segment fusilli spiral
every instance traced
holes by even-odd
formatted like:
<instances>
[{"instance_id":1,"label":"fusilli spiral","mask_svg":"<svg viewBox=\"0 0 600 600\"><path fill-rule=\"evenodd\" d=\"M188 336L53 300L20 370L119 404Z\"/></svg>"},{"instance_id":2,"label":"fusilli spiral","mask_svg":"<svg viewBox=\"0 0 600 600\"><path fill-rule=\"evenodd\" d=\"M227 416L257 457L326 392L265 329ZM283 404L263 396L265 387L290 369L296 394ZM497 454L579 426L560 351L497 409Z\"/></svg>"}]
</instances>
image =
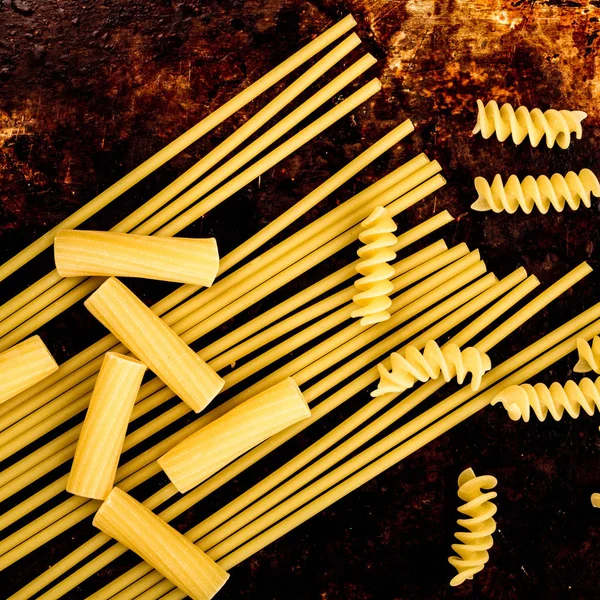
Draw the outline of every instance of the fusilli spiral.
<instances>
[{"instance_id":1,"label":"fusilli spiral","mask_svg":"<svg viewBox=\"0 0 600 600\"><path fill-rule=\"evenodd\" d=\"M573 418L578 418L582 408L588 415L592 415L596 408L600 408L600 376L595 382L588 378L584 378L578 383L569 379L564 386L556 381L549 386L539 383L534 386L527 384L510 386L504 390L492 400L492 404L502 403L510 418L515 421L522 418L524 422L529 422L531 410L540 421L544 421L548 413L557 421L561 419L565 411Z\"/></svg>"},{"instance_id":2,"label":"fusilli spiral","mask_svg":"<svg viewBox=\"0 0 600 600\"><path fill-rule=\"evenodd\" d=\"M497 102L493 101L488 102L485 106L481 100L477 100L478 111L477 124L473 131L474 135L480 132L485 139L496 133L497 139L502 142L511 136L514 143L518 145L528 136L532 146L536 147L545 135L548 148L552 148L556 142L560 148L566 149L569 145L571 140L571 134L575 133L577 140L582 138L582 127L581 123L588 115L582 111L557 110L551 109L544 112L537 108L530 110L522 106L515 110L510 104L506 103L499 108Z\"/></svg>"},{"instance_id":3,"label":"fusilli spiral","mask_svg":"<svg viewBox=\"0 0 600 600\"><path fill-rule=\"evenodd\" d=\"M459 555L448 558L451 565L457 569L458 573L450 582L451 587L459 585L482 570L489 559L488 551L493 545L492 533L496 530L496 523L493 517L497 510L497 506L490 501L497 496L496 492L483 493L483 489L488 490L494 488L497 484L497 479L491 475L476 477L473 469L469 468L462 472L458 480L458 497L466 502L457 509L470 518L459 519L457 524L469 530L455 533L455 537L459 540L460 544L453 544L451 549Z\"/></svg>"},{"instance_id":4,"label":"fusilli spiral","mask_svg":"<svg viewBox=\"0 0 600 600\"><path fill-rule=\"evenodd\" d=\"M600 183L594 173L588 169L583 169L577 174L571 171L564 176L560 174L554 174L549 178L543 175L536 178L527 175L521 183L516 175L511 175L504 185L500 174L495 176L491 185L482 177L475 177L475 187L479 197L471 206L472 210L485 211L491 210L497 213L505 211L512 215L520 208L527 214L531 213L535 206L544 215L552 207L558 212L562 212L566 204L575 211L579 208L581 203L588 208L592 205L590 196L600 197Z\"/></svg>"},{"instance_id":5,"label":"fusilli spiral","mask_svg":"<svg viewBox=\"0 0 600 600\"><path fill-rule=\"evenodd\" d=\"M390 315L387 311L391 304L390 294L393 290L393 285L390 280L394 274L394 269L389 263L397 256L392 249L398 240L393 232L398 228L385 207L380 206L374 209L370 216L360 224L364 231L359 234L359 239L364 245L358 251L358 255L361 259L356 266L357 272L364 276L355 282L355 287L361 291L353 296L353 302L359 307L350 314L355 318L361 318L361 325L369 325L390 319Z\"/></svg>"},{"instance_id":6,"label":"fusilli spiral","mask_svg":"<svg viewBox=\"0 0 600 600\"><path fill-rule=\"evenodd\" d=\"M578 373L586 373L591 371L600 374L600 337L596 336L593 339L591 344L583 338L577 338L578 361L573 370Z\"/></svg>"},{"instance_id":7,"label":"fusilli spiral","mask_svg":"<svg viewBox=\"0 0 600 600\"><path fill-rule=\"evenodd\" d=\"M370 394L374 397L379 396L390 392L395 393L404 391L414 385L416 381L424 382L430 379L437 379L441 373L447 383L456 375L458 383L462 384L468 373L472 374L471 386L473 390L477 390L481 383L482 376L491 369L491 362L489 356L473 347L469 347L461 351L456 344L450 343L441 348L435 341L429 340L422 352L413 346L408 346L402 355L398 353L391 353L391 371L387 370L382 364L378 364L380 379L377 389Z\"/></svg>"}]
</instances>

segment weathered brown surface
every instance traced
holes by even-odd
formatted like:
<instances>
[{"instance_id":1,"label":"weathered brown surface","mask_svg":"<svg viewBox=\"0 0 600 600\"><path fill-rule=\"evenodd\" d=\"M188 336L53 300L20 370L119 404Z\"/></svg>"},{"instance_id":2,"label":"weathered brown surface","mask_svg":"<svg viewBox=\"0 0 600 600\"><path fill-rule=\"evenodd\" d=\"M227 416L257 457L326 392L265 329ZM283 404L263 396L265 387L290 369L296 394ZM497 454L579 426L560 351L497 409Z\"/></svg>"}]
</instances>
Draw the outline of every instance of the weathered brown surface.
<instances>
[{"instance_id":1,"label":"weathered brown surface","mask_svg":"<svg viewBox=\"0 0 600 600\"><path fill-rule=\"evenodd\" d=\"M355 2L247 1L173 2L108 0L104 2L5 0L0 6L0 259L8 258L90 198L350 10L357 17L363 45L380 59L371 73L380 77L385 87L377 97L204 218L190 233L216 234L223 254L300 198L407 115L418 127L410 140L360 176L337 197L343 199L407 157L423 150L441 162L449 185L400 219L401 230L445 207L457 217L457 224L445 230L448 242L467 241L501 277L521 264L548 284L584 259L596 266L598 202L589 210L545 215L493 215L470 212L473 176L516 173L520 176L596 167L599 147L598 2L402 1L359 0ZM488 409L235 569L220 598L324 599L447 598L598 598L600 512L591 508L589 494L600 489L597 418L525 424L512 424L500 409ZM498 477L498 529L490 563L474 582L450 590L451 567L447 563L457 519L456 477L465 466ZM471 137L477 97L531 106L587 110L583 139L564 152ZM264 102L260 100L239 113L92 221L92 227L109 227L217 143ZM598 277L594 274L491 354L495 363L598 299ZM367 400L367 393L336 415L199 506L177 522L183 529L211 513ZM77 308L43 329L43 336L61 360L98 337L100 330L85 311ZM88 522L6 572L6 595L58 560L92 531ZM5 300L50 264L50 257L8 281L1 291ZM68 597L81 598L135 561L129 556ZM544 382L569 377L572 357L544 375ZM289 287L297 290L319 274L313 274ZM142 285L150 301L162 291ZM324 212L325 206L313 211L304 222ZM222 330L245 320L244 314ZM333 262L318 271L329 273Z\"/></svg>"}]
</instances>

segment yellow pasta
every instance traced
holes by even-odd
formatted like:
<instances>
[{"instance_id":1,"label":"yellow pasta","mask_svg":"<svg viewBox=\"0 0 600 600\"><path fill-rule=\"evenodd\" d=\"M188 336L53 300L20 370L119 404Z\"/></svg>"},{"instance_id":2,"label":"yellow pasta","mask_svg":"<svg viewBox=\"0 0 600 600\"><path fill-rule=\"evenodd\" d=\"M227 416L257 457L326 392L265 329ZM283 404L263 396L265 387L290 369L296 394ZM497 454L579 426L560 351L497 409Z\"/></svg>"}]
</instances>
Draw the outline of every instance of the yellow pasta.
<instances>
[{"instance_id":1,"label":"yellow pasta","mask_svg":"<svg viewBox=\"0 0 600 600\"><path fill-rule=\"evenodd\" d=\"M578 338L577 341L578 361L573 370L578 373L586 373L592 371L600 375L600 337L596 335L593 339L591 344L586 340L582 338Z\"/></svg>"},{"instance_id":2,"label":"yellow pasta","mask_svg":"<svg viewBox=\"0 0 600 600\"><path fill-rule=\"evenodd\" d=\"M563 385L557 382L552 383L549 387L541 383L533 385L527 384L509 386L503 390L492 400L492 404L501 403L507 411L510 418L515 421L521 419L525 422L529 422L531 410L541 422L549 414L557 421L561 419L565 411L571 418L578 418L582 408L589 415L594 414L595 409L600 407L600 376L595 382L588 378L584 378L578 383L570 379Z\"/></svg>"},{"instance_id":3,"label":"yellow pasta","mask_svg":"<svg viewBox=\"0 0 600 600\"><path fill-rule=\"evenodd\" d=\"M310 417L310 409L300 390L292 378L290 377L246 401L198 431L173 448L158 460L159 465L166 473L171 481L180 492L185 493L261 442L299 421Z\"/></svg>"},{"instance_id":4,"label":"yellow pasta","mask_svg":"<svg viewBox=\"0 0 600 600\"><path fill-rule=\"evenodd\" d=\"M76 230L64 230L57 233L54 245L56 268L60 277L102 276L135 277L183 283L207 287L212 285L219 269L219 256L215 238L200 239L138 235L125 233Z\"/></svg>"},{"instance_id":5,"label":"yellow pasta","mask_svg":"<svg viewBox=\"0 0 600 600\"><path fill-rule=\"evenodd\" d=\"M86 300L85 305L92 314L102 323L136 356L143 362L177 395L196 412L200 412L222 389L224 382L176 333L122 283L114 278L110 278L93 294Z\"/></svg>"},{"instance_id":6,"label":"yellow pasta","mask_svg":"<svg viewBox=\"0 0 600 600\"><path fill-rule=\"evenodd\" d=\"M218 592L229 578L228 574L188 539L126 493L118 488L114 488L94 517L93 525L137 554L187 595L194 600L209 600Z\"/></svg>"},{"instance_id":7,"label":"yellow pasta","mask_svg":"<svg viewBox=\"0 0 600 600\"><path fill-rule=\"evenodd\" d=\"M458 573L450 582L450 586L457 586L469 579L482 570L489 559L488 551L493 545L492 535L496 529L496 524L493 517L497 510L496 505L490 501L498 496L496 492L482 492L494 488L497 484L497 479L492 476L475 476L473 469L469 468L462 472L458 480L458 497L466 503L458 508L459 512L465 514L468 518L458 520L458 525L464 527L467 531L456 532L455 536L460 543L452 545L452 550L458 554L449 558L450 564L456 568Z\"/></svg>"},{"instance_id":8,"label":"yellow pasta","mask_svg":"<svg viewBox=\"0 0 600 600\"><path fill-rule=\"evenodd\" d=\"M591 496L591 500L592 506L596 508L600 508L600 493L593 493Z\"/></svg>"},{"instance_id":9,"label":"yellow pasta","mask_svg":"<svg viewBox=\"0 0 600 600\"><path fill-rule=\"evenodd\" d=\"M104 500L112 490L129 420L146 368L140 361L110 351L105 356L98 375L77 445L73 463L65 489L70 493L89 498Z\"/></svg>"},{"instance_id":10,"label":"yellow pasta","mask_svg":"<svg viewBox=\"0 0 600 600\"><path fill-rule=\"evenodd\" d=\"M39 336L32 336L0 354L0 404L6 401L34 385L58 369L58 365Z\"/></svg>"},{"instance_id":11,"label":"yellow pasta","mask_svg":"<svg viewBox=\"0 0 600 600\"><path fill-rule=\"evenodd\" d=\"M579 174L571 171L565 175L555 174L549 178L543 175L536 178L527 175L521 183L516 175L511 175L504 185L500 174L495 176L491 185L482 177L475 177L475 187L479 197L471 206L472 210L485 211L491 210L496 213L505 211L512 214L520 209L527 214L531 213L535 206L543 215L552 207L558 212L562 212L566 204L573 210L577 210L582 203L588 209L591 205L590 195L600 197L600 183L594 173L588 169L582 169Z\"/></svg>"},{"instance_id":12,"label":"yellow pasta","mask_svg":"<svg viewBox=\"0 0 600 600\"><path fill-rule=\"evenodd\" d=\"M414 386L417 381L424 382L430 379L437 379L441 374L447 383L455 376L461 385L470 372L472 376L471 387L474 391L479 389L483 375L492 368L489 356L474 347L469 347L461 351L458 345L450 343L440 347L435 341L431 340L426 343L423 352L414 346L408 346L402 354L394 352L390 355L391 365L391 370L387 369L382 362L377 365L380 378L377 389L370 394L375 397L390 393L400 393Z\"/></svg>"},{"instance_id":13,"label":"yellow pasta","mask_svg":"<svg viewBox=\"0 0 600 600\"><path fill-rule=\"evenodd\" d=\"M378 206L372 212L369 217L360 224L363 230L359 235L359 240L365 245L358 250L358 255L361 259L356 266L357 272L364 276L355 282L355 287L360 291L353 296L353 302L359 307L351 313L353 318L361 318L361 325L370 325L390 319L390 315L387 310L391 305L390 295L394 289L390 280L394 274L394 270L389 263L396 257L393 248L397 241L397 237L392 233L398 229L385 206Z\"/></svg>"},{"instance_id":14,"label":"yellow pasta","mask_svg":"<svg viewBox=\"0 0 600 600\"><path fill-rule=\"evenodd\" d=\"M552 109L544 112L537 108L530 110L522 106L515 109L509 104L505 102L500 109L495 101L489 101L485 107L481 100L477 100L478 111L477 124L473 131L474 134L480 133L486 140L495 133L498 140L504 142L510 135L516 145L522 143L527 136L532 146L536 147L545 135L548 148L554 147L555 142L560 148L565 149L569 146L571 139L571 134L575 133L577 140L582 138L582 128L581 123L588 115L582 111L556 110Z\"/></svg>"}]
</instances>

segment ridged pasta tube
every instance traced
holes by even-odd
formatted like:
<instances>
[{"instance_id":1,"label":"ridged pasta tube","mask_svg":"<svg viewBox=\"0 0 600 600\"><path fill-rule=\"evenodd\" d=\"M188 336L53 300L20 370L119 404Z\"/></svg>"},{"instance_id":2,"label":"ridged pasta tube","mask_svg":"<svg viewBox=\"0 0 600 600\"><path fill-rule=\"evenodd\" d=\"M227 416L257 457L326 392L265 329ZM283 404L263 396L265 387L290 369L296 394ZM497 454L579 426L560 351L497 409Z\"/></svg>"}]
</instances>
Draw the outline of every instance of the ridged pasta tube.
<instances>
[{"instance_id":1,"label":"ridged pasta tube","mask_svg":"<svg viewBox=\"0 0 600 600\"><path fill-rule=\"evenodd\" d=\"M545 420L549 413L556 421L560 420L565 412L572 418L578 418L582 408L588 415L592 415L596 408L600 408L600 376L595 382L588 378L584 378L578 383L570 379L563 385L557 382L552 383L549 387L541 383L534 385L526 384L510 386L500 393L492 400L492 404L502 403L510 418L515 421L521 419L525 422L529 422L531 410L540 421Z\"/></svg>"},{"instance_id":2,"label":"ridged pasta tube","mask_svg":"<svg viewBox=\"0 0 600 600\"><path fill-rule=\"evenodd\" d=\"M461 350L456 344L450 343L441 348L435 341L429 340L422 352L413 346L408 346L402 354L392 353L390 357L391 363L391 371L387 370L382 363L378 364L380 378L377 389L370 394L374 397L389 393L397 393L402 392L414 385L416 381L424 382L430 379L437 379L441 373L447 383L455 376L459 384L463 383L468 373L472 374L471 387L474 391L479 389L483 375L492 368L489 356L472 347Z\"/></svg>"},{"instance_id":3,"label":"ridged pasta tube","mask_svg":"<svg viewBox=\"0 0 600 600\"><path fill-rule=\"evenodd\" d=\"M582 338L578 338L577 341L578 361L573 370L578 373L586 373L592 371L600 375L600 337L594 336L591 346L588 341Z\"/></svg>"},{"instance_id":4,"label":"ridged pasta tube","mask_svg":"<svg viewBox=\"0 0 600 600\"><path fill-rule=\"evenodd\" d=\"M57 272L62 277L101 276L134 277L182 283L208 287L213 283L219 269L219 256L215 238L192 238L149 236L115 232L75 230L58 231L54 244L54 253Z\"/></svg>"},{"instance_id":5,"label":"ridged pasta tube","mask_svg":"<svg viewBox=\"0 0 600 600\"><path fill-rule=\"evenodd\" d=\"M209 600L218 592L228 579L229 575L186 537L180 533L143 505L118 488L113 489L94 517L93 525L128 548L133 551L193 600Z\"/></svg>"},{"instance_id":6,"label":"ridged pasta tube","mask_svg":"<svg viewBox=\"0 0 600 600\"><path fill-rule=\"evenodd\" d=\"M485 106L481 100L477 100L478 112L477 123L473 131L474 135L480 132L484 139L488 139L495 133L498 140L503 143L510 135L516 145L521 144L527 136L532 146L536 147L545 135L547 147L552 148L556 142L560 148L565 149L569 146L573 132L578 140L582 138L582 127L581 122L588 116L584 111L556 110L552 109L542 112L538 107L531 110L522 106L515 109L510 104L506 103L499 107L496 101L490 101Z\"/></svg>"},{"instance_id":7,"label":"ridged pasta tube","mask_svg":"<svg viewBox=\"0 0 600 600\"><path fill-rule=\"evenodd\" d=\"M363 277L355 281L355 287L360 291L353 296L353 301L359 308L355 309L351 314L353 318L361 318L361 324L365 326L384 321L391 317L387 310L391 304L389 296L393 289L391 279L394 274L394 268L389 264L397 255L391 248L397 243L397 238L393 233L398 228L385 207L379 206L360 224L364 230L359 235L359 240L365 245L358 250L358 256L362 259L357 264L356 269Z\"/></svg>"},{"instance_id":8,"label":"ridged pasta tube","mask_svg":"<svg viewBox=\"0 0 600 600\"><path fill-rule=\"evenodd\" d=\"M496 213L505 211L511 215L520 209L529 215L535 207L544 215L552 207L558 212L562 212L566 204L573 210L577 210L582 203L588 209L591 205L591 196L600 197L600 183L594 173L586 168L581 170L578 174L570 170L565 176L558 174L554 174L549 178L544 175L538 177L526 176L521 183L516 175L511 175L504 185L501 174L497 174L490 185L487 180L482 177L476 177L474 184L479 197L470 207L478 211L486 211L491 210Z\"/></svg>"},{"instance_id":9,"label":"ridged pasta tube","mask_svg":"<svg viewBox=\"0 0 600 600\"><path fill-rule=\"evenodd\" d=\"M0 354L0 405L25 390L31 387L58 369L58 365L39 336L32 336Z\"/></svg>"},{"instance_id":10,"label":"ridged pasta tube","mask_svg":"<svg viewBox=\"0 0 600 600\"><path fill-rule=\"evenodd\" d=\"M457 520L458 525L468 530L454 533L460 544L453 544L451 549L459 555L448 558L451 565L457 569L458 573L450 582L450 586L457 586L469 579L482 570L489 559L488 551L493 545L492 535L496 529L496 523L493 517L497 510L497 506L490 501L497 496L496 492L482 492L494 488L497 484L497 478L488 475L476 477L473 469L469 468L462 472L458 480L458 497L466 502L457 509L469 517Z\"/></svg>"}]
</instances>

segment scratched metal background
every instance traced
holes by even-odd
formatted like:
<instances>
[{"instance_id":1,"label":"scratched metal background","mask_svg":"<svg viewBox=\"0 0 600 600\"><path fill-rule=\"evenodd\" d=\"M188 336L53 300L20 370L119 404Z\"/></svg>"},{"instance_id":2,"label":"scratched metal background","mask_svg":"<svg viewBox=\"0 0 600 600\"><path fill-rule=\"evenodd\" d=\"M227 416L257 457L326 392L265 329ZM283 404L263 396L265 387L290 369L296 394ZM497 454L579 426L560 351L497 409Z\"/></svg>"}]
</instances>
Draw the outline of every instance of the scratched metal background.
<instances>
[{"instance_id":1,"label":"scratched metal background","mask_svg":"<svg viewBox=\"0 0 600 600\"><path fill-rule=\"evenodd\" d=\"M401 230L446 207L458 220L444 231L446 239L480 249L489 266L501 277L521 264L548 284L585 259L597 267L598 202L589 210L545 215L491 215L471 212L473 175L549 173L598 167L600 81L598 66L599 1L401 0L312 1L292 0L103 0L1 0L0 9L0 260L12 255L346 13L352 12L359 22L358 33L379 62L369 73L380 78L384 89L375 98L202 219L187 233L217 236L223 254L241 242L407 116L418 126L412 137L303 219L306 223L418 150L442 162L448 186L398 219ZM500 410L487 409L235 569L220 598L363 600L395 598L600 598L600 512L590 508L589 495L600 490L600 450L596 418L527 425L511 423ZM498 528L489 564L473 581L453 590L447 585L453 571L447 562L457 517L456 477L468 465L498 478ZM563 152L472 137L477 97L532 106L587 110L583 138ZM108 228L200 157L262 105L263 99L244 109L91 221L89 227ZM598 276L594 274L537 317L491 355L496 362L593 303L599 296ZM178 528L186 529L282 462L366 400L366 393L348 408L315 428L177 521ZM76 307L42 329L43 337L61 362L103 333L81 307ZM8 595L62 556L93 531L87 522L1 574L0 596ZM51 266L51 256L44 256L0 286L3 302ZM67 597L80 598L136 561L129 555ZM339 257L282 291L283 295L326 273L345 257ZM572 357L539 379L568 378ZM168 288L145 284L137 288L150 303ZM262 309L257 305L214 333L221 334ZM283 83L264 96L271 98Z\"/></svg>"}]
</instances>

